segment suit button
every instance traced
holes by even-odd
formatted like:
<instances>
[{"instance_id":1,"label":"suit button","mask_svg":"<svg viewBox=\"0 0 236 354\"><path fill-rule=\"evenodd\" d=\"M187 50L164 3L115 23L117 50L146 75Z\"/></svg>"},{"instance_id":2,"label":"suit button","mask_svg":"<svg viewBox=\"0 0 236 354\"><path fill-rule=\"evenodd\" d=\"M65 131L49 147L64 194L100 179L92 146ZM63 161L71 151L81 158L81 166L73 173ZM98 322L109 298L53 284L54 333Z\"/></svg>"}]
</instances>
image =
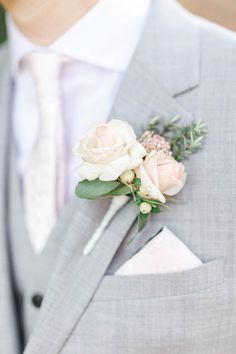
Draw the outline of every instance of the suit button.
<instances>
[{"instance_id":1,"label":"suit button","mask_svg":"<svg viewBox=\"0 0 236 354\"><path fill-rule=\"evenodd\" d=\"M36 294L32 296L32 303L36 308L40 308L43 300L43 296L39 294Z\"/></svg>"}]
</instances>

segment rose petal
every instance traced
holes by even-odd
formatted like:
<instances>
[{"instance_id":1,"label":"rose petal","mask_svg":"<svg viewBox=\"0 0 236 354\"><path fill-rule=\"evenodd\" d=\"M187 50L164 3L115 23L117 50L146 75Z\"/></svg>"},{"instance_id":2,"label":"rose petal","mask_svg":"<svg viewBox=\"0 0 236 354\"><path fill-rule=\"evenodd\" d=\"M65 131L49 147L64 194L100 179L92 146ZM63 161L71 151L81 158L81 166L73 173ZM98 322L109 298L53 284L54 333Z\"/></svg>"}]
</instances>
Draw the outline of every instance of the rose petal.
<instances>
[{"instance_id":1,"label":"rose petal","mask_svg":"<svg viewBox=\"0 0 236 354\"><path fill-rule=\"evenodd\" d=\"M143 165L140 165L135 171L138 177L141 178L141 185L147 190L150 197L150 199L158 200L162 202L163 203L165 203L166 199L157 187L152 181L149 177Z\"/></svg>"},{"instance_id":2,"label":"rose petal","mask_svg":"<svg viewBox=\"0 0 236 354\"><path fill-rule=\"evenodd\" d=\"M121 157L105 166L104 167L99 179L105 181L110 181L118 179L118 178L124 171L128 169L129 163L129 156L127 155Z\"/></svg>"},{"instance_id":3,"label":"rose petal","mask_svg":"<svg viewBox=\"0 0 236 354\"><path fill-rule=\"evenodd\" d=\"M162 192L168 196L173 196L179 193L183 188L186 182L187 176L187 175L185 172L182 177L182 178L181 182L180 180L175 179L175 184L167 189L168 190L166 190Z\"/></svg>"},{"instance_id":4,"label":"rose petal","mask_svg":"<svg viewBox=\"0 0 236 354\"><path fill-rule=\"evenodd\" d=\"M131 126L126 122L121 120L115 119L113 119L108 123L118 134L121 138L124 143L130 145L136 140L136 136Z\"/></svg>"},{"instance_id":5,"label":"rose petal","mask_svg":"<svg viewBox=\"0 0 236 354\"><path fill-rule=\"evenodd\" d=\"M129 169L133 169L137 167L138 165L142 163L143 159L143 157L147 154L145 149L139 142L135 142L135 144L130 148L129 152L130 156L130 160Z\"/></svg>"},{"instance_id":6,"label":"rose petal","mask_svg":"<svg viewBox=\"0 0 236 354\"><path fill-rule=\"evenodd\" d=\"M104 168L104 166L103 165L93 164L86 162L85 162L80 166L79 171L79 173L82 179L86 179L90 181L94 180L98 178L102 172Z\"/></svg>"},{"instance_id":7,"label":"rose petal","mask_svg":"<svg viewBox=\"0 0 236 354\"><path fill-rule=\"evenodd\" d=\"M145 169L147 172L149 177L155 186L160 190L159 179L159 174L157 162L158 154L156 151L153 151L147 155L144 161L144 165Z\"/></svg>"},{"instance_id":8,"label":"rose petal","mask_svg":"<svg viewBox=\"0 0 236 354\"><path fill-rule=\"evenodd\" d=\"M115 132L108 124L102 123L103 124L98 124L96 128L96 147L99 148L112 148L117 142L117 137Z\"/></svg>"},{"instance_id":9,"label":"rose petal","mask_svg":"<svg viewBox=\"0 0 236 354\"><path fill-rule=\"evenodd\" d=\"M186 179L186 175L184 165L180 163L173 159L167 159L164 161L158 161L159 184L159 187L162 192L163 193L170 196L176 195L183 187L185 183Z\"/></svg>"}]
</instances>

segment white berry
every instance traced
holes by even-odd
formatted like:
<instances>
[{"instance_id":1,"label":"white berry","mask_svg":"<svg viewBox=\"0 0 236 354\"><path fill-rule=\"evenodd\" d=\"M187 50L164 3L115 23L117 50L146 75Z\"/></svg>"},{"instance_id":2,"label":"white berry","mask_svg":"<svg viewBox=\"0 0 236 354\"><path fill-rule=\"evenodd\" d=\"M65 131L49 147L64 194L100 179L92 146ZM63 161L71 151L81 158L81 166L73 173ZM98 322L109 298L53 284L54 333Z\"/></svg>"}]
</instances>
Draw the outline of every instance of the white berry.
<instances>
[{"instance_id":1,"label":"white berry","mask_svg":"<svg viewBox=\"0 0 236 354\"><path fill-rule=\"evenodd\" d=\"M140 210L142 214L149 214L151 212L152 208L152 207L149 203L145 202L142 202L140 205Z\"/></svg>"},{"instance_id":2,"label":"white berry","mask_svg":"<svg viewBox=\"0 0 236 354\"><path fill-rule=\"evenodd\" d=\"M122 183L127 184L128 184L132 183L135 177L135 174L133 170L126 170L126 171L122 173L120 177L119 177Z\"/></svg>"}]
</instances>

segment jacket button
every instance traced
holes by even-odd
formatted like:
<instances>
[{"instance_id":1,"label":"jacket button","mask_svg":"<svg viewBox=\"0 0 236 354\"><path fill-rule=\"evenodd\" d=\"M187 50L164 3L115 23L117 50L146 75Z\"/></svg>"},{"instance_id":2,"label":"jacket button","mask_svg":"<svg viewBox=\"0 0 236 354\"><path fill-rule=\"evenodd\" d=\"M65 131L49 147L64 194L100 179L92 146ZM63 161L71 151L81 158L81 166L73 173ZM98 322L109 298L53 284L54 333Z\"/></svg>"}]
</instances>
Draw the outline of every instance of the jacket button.
<instances>
[{"instance_id":1,"label":"jacket button","mask_svg":"<svg viewBox=\"0 0 236 354\"><path fill-rule=\"evenodd\" d=\"M36 294L32 296L32 303L36 308L40 308L43 300L43 296L39 294Z\"/></svg>"}]
</instances>

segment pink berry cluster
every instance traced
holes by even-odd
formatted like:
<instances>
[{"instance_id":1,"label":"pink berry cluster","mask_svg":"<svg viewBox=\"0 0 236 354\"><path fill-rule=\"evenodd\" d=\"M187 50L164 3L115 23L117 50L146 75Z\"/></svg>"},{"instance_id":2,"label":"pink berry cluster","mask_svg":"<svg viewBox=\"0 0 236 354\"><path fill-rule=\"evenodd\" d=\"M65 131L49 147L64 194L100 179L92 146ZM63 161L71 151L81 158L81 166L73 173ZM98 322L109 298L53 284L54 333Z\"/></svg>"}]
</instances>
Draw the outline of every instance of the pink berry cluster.
<instances>
[{"instance_id":1,"label":"pink berry cluster","mask_svg":"<svg viewBox=\"0 0 236 354\"><path fill-rule=\"evenodd\" d=\"M149 153L154 150L155 151L162 151L167 157L171 157L172 156L171 147L168 141L163 137L147 129L141 138L141 142L145 149L146 149L147 153Z\"/></svg>"}]
</instances>

